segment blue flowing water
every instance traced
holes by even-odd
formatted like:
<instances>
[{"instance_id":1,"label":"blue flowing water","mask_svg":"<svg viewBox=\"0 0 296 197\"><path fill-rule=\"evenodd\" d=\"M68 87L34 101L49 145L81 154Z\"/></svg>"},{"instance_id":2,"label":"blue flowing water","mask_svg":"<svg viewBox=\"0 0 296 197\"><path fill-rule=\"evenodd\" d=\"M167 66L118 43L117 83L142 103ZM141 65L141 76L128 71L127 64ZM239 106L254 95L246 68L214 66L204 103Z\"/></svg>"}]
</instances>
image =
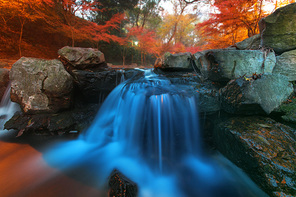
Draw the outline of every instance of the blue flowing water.
<instances>
[{"instance_id":1,"label":"blue flowing water","mask_svg":"<svg viewBox=\"0 0 296 197\"><path fill-rule=\"evenodd\" d=\"M5 122L9 120L14 114L16 111L20 111L20 108L18 104L14 102L11 101L10 96L11 85L10 82L4 94L0 104L0 132L2 132L3 131Z\"/></svg>"},{"instance_id":2,"label":"blue flowing water","mask_svg":"<svg viewBox=\"0 0 296 197\"><path fill-rule=\"evenodd\" d=\"M151 70L146 72L145 77L126 81L120 84L112 91L103 104L91 126L76 140L57 145L45 155L46 160L51 164L65 170L76 169L82 166L84 170L89 172L99 187L103 186L113 169L117 169L136 183L140 187L139 196L150 197L161 197L200 196L204 197L225 196L262 196L265 195L236 169L236 175L243 184L237 184L237 178L224 167L230 168L231 164L224 162L220 165L211 157L205 155L202 149L202 142L199 130L198 103L198 94L189 86L178 87L171 84L169 80L154 74ZM218 159L221 164L222 159Z\"/></svg>"}]
</instances>

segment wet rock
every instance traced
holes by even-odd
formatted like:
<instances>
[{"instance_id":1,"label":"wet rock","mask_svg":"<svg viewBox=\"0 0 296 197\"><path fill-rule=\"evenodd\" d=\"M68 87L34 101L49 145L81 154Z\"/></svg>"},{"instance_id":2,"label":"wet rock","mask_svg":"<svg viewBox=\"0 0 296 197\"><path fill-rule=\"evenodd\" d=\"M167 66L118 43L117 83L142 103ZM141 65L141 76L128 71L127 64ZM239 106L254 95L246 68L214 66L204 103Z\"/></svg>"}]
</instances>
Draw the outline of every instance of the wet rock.
<instances>
[{"instance_id":1,"label":"wet rock","mask_svg":"<svg viewBox=\"0 0 296 197\"><path fill-rule=\"evenodd\" d=\"M296 100L295 96L293 96L291 97L281 104L278 108L274 110L275 112L281 114L281 119L289 123L296 124Z\"/></svg>"},{"instance_id":2,"label":"wet rock","mask_svg":"<svg viewBox=\"0 0 296 197\"><path fill-rule=\"evenodd\" d=\"M261 38L260 34L256 34L258 35L255 35L242 41L235 44L235 47L240 50L258 50L260 45L261 39Z\"/></svg>"},{"instance_id":3,"label":"wet rock","mask_svg":"<svg viewBox=\"0 0 296 197\"><path fill-rule=\"evenodd\" d=\"M104 54L100 51L96 49L92 48L88 48L72 47L66 46L59 50L58 53L62 61L69 66L70 66L76 69L84 69L97 67L96 68L102 67L103 68L107 67L107 63L106 65L105 60Z\"/></svg>"},{"instance_id":4,"label":"wet rock","mask_svg":"<svg viewBox=\"0 0 296 197\"><path fill-rule=\"evenodd\" d=\"M8 69L0 68L0 101L1 101L7 88L9 81L9 71Z\"/></svg>"},{"instance_id":5,"label":"wet rock","mask_svg":"<svg viewBox=\"0 0 296 197\"><path fill-rule=\"evenodd\" d=\"M216 128L214 134L215 143L219 151L247 173L250 177L255 182L267 193L271 196L295 196L296 192L296 153L295 149L296 145L296 141L295 130L282 124L276 122L270 118L258 117L246 117L242 118L236 117L223 122L216 124Z\"/></svg>"},{"instance_id":6,"label":"wet rock","mask_svg":"<svg viewBox=\"0 0 296 197\"><path fill-rule=\"evenodd\" d=\"M295 24L296 18L295 14L296 10L296 3L293 3L278 9L270 15L262 19L259 23L260 32L261 36L261 45L264 47L273 48L274 51L279 54L287 51L296 49L296 22Z\"/></svg>"},{"instance_id":7,"label":"wet rock","mask_svg":"<svg viewBox=\"0 0 296 197\"><path fill-rule=\"evenodd\" d=\"M252 50L238 50L220 49L215 50L211 50L203 52L199 52L194 55L196 60L195 61L198 69L200 70L204 77L217 82L226 81L247 75L268 73L272 73L276 60L274 52L270 51Z\"/></svg>"},{"instance_id":8,"label":"wet rock","mask_svg":"<svg viewBox=\"0 0 296 197\"><path fill-rule=\"evenodd\" d=\"M70 107L72 100L73 79L70 75L64 68L62 63L58 60L45 60L34 58L27 58L23 57L14 64L13 65L10 72L11 88L11 100L20 104L22 108L25 113L41 113L48 112L53 113L63 109L66 109Z\"/></svg>"},{"instance_id":9,"label":"wet rock","mask_svg":"<svg viewBox=\"0 0 296 197\"><path fill-rule=\"evenodd\" d=\"M18 137L24 134L28 134L41 135L39 134L48 135L54 135L68 133L72 131L80 132L87 128L91 123L97 113L98 109L99 109L99 105L95 104L89 104L91 105L86 105L82 108L76 108L72 110L65 111L58 113L33 114L16 113L10 120L5 123L5 129L12 129L18 131Z\"/></svg>"},{"instance_id":10,"label":"wet rock","mask_svg":"<svg viewBox=\"0 0 296 197\"><path fill-rule=\"evenodd\" d=\"M250 77L243 77L230 81L227 86L221 89L221 108L229 113L240 114L258 114L264 112L268 114L270 113L289 97L293 91L293 87L292 85L285 76L278 74L267 74L263 75L254 75Z\"/></svg>"},{"instance_id":11,"label":"wet rock","mask_svg":"<svg viewBox=\"0 0 296 197\"><path fill-rule=\"evenodd\" d=\"M113 170L113 171L110 176L108 186L109 184L109 197L116 197L121 196L130 197L134 197L138 196L138 186L133 182L122 174L122 173L117 170Z\"/></svg>"},{"instance_id":12,"label":"wet rock","mask_svg":"<svg viewBox=\"0 0 296 197\"><path fill-rule=\"evenodd\" d=\"M161 66L162 69L167 70L184 70L193 71L192 62L193 61L191 53L180 53L176 54L166 53L164 57L163 63Z\"/></svg>"},{"instance_id":13,"label":"wet rock","mask_svg":"<svg viewBox=\"0 0 296 197\"><path fill-rule=\"evenodd\" d=\"M120 83L123 78L124 73L122 71L109 69L110 70L102 71L95 71L77 70L73 70L72 73L75 83L75 88L76 98L80 98L86 102L97 103L102 103L104 100L113 89Z\"/></svg>"},{"instance_id":14,"label":"wet rock","mask_svg":"<svg viewBox=\"0 0 296 197\"><path fill-rule=\"evenodd\" d=\"M196 91L197 91L199 96L198 99L199 106L198 108L200 113L209 113L216 112L220 110L220 100L219 89L212 84L212 83L208 81L206 82L196 86Z\"/></svg>"},{"instance_id":15,"label":"wet rock","mask_svg":"<svg viewBox=\"0 0 296 197\"><path fill-rule=\"evenodd\" d=\"M277 61L273 71L273 73L278 73L284 75L288 77L289 81L296 81L296 50L292 50L284 53L279 56L276 57Z\"/></svg>"}]
</instances>

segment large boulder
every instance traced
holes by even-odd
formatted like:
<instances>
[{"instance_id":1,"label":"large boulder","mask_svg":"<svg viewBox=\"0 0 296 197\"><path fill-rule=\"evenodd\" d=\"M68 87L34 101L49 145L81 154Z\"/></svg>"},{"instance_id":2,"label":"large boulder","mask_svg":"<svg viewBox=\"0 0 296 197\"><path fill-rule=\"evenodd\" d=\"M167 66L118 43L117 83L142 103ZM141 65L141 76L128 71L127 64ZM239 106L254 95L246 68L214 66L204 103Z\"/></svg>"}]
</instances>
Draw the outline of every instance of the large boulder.
<instances>
[{"instance_id":1,"label":"large boulder","mask_svg":"<svg viewBox=\"0 0 296 197\"><path fill-rule=\"evenodd\" d=\"M262 19L259 23L260 32L261 36L261 45L264 47L273 48L274 51L279 54L290 50L296 49L296 14L295 16L296 8L296 3L293 3L278 9L270 15Z\"/></svg>"},{"instance_id":2,"label":"large boulder","mask_svg":"<svg viewBox=\"0 0 296 197\"><path fill-rule=\"evenodd\" d=\"M224 81L228 81L242 76L256 74L271 73L274 67L276 62L276 58L274 52L270 51L252 50L234 50L218 49L216 50L211 50L203 52L199 52L194 55L196 59L195 61L198 68L201 72L205 78L209 78L210 80L219 82Z\"/></svg>"},{"instance_id":3,"label":"large boulder","mask_svg":"<svg viewBox=\"0 0 296 197\"><path fill-rule=\"evenodd\" d=\"M285 52L279 56L276 57L277 61L273 71L273 73L278 73L284 75L288 77L289 81L296 81L296 50L292 50L292 51Z\"/></svg>"},{"instance_id":4,"label":"large boulder","mask_svg":"<svg viewBox=\"0 0 296 197\"><path fill-rule=\"evenodd\" d=\"M192 63L193 61L191 53L187 52L188 53L178 53L176 54L166 53L163 58L162 64L160 68L167 70L186 70L191 71L193 70Z\"/></svg>"},{"instance_id":5,"label":"large boulder","mask_svg":"<svg viewBox=\"0 0 296 197\"><path fill-rule=\"evenodd\" d=\"M58 60L46 60L31 58L22 57L13 65L10 72L11 88L11 100L20 104L24 112L29 113L58 112L59 110L69 108L71 104L72 100L72 96L73 82L72 78L69 73L65 70L62 63Z\"/></svg>"},{"instance_id":6,"label":"large boulder","mask_svg":"<svg viewBox=\"0 0 296 197\"><path fill-rule=\"evenodd\" d=\"M72 47L66 46L61 49L57 51L59 55L61 60L66 64L77 69L82 69L98 67L103 67L103 68L107 67L107 63L106 65L105 60L104 54L100 51L96 49L92 48L88 48Z\"/></svg>"},{"instance_id":7,"label":"large boulder","mask_svg":"<svg viewBox=\"0 0 296 197\"><path fill-rule=\"evenodd\" d=\"M256 183L267 193L271 196L296 196L296 153L295 149L296 145L296 131L289 127L275 121L269 118L259 117L247 117L243 118L235 117L223 122L216 124L216 128L214 134L214 139L217 149L234 163L245 171L250 177Z\"/></svg>"},{"instance_id":8,"label":"large boulder","mask_svg":"<svg viewBox=\"0 0 296 197\"><path fill-rule=\"evenodd\" d=\"M221 108L227 112L237 114L256 114L264 112L268 114L270 113L289 97L293 91L293 87L292 85L285 76L278 74L265 74L263 75L254 75L250 77L243 77L230 81L221 91Z\"/></svg>"},{"instance_id":9,"label":"large boulder","mask_svg":"<svg viewBox=\"0 0 296 197\"><path fill-rule=\"evenodd\" d=\"M9 71L8 69L0 68L0 101L1 101L7 88L9 81Z\"/></svg>"}]
</instances>

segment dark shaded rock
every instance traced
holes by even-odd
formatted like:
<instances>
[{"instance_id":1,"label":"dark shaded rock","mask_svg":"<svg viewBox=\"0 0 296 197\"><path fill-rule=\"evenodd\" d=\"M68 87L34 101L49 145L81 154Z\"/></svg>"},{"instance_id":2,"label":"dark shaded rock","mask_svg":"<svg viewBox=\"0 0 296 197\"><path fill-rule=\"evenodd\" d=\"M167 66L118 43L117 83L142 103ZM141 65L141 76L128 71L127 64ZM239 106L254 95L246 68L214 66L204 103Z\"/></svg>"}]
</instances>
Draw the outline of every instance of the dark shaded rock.
<instances>
[{"instance_id":1,"label":"dark shaded rock","mask_svg":"<svg viewBox=\"0 0 296 197\"><path fill-rule=\"evenodd\" d=\"M266 74L264 75L254 75L250 77L243 77L230 81L227 86L221 89L221 108L227 112L237 114L258 114L263 112L263 110L268 114L270 113L289 97L293 91L293 87L292 85L285 76L278 74Z\"/></svg>"},{"instance_id":2,"label":"dark shaded rock","mask_svg":"<svg viewBox=\"0 0 296 197\"><path fill-rule=\"evenodd\" d=\"M281 104L278 108L274 110L276 113L280 113L281 119L289 123L296 124L296 100L295 96L293 96L291 97Z\"/></svg>"},{"instance_id":3,"label":"dark shaded rock","mask_svg":"<svg viewBox=\"0 0 296 197\"><path fill-rule=\"evenodd\" d=\"M221 151L224 155L241 168L267 193L271 196L296 196L296 153L295 149L296 145L296 141L295 130L282 124L276 122L270 118L256 117L246 117L242 118L236 117L220 123L216 125L214 136L215 143L219 151Z\"/></svg>"},{"instance_id":4,"label":"dark shaded rock","mask_svg":"<svg viewBox=\"0 0 296 197\"><path fill-rule=\"evenodd\" d=\"M273 73L278 73L287 76L289 81L296 81L296 50L292 50L292 51L285 52L279 56L276 57L277 61L275 66L273 70Z\"/></svg>"},{"instance_id":5,"label":"dark shaded rock","mask_svg":"<svg viewBox=\"0 0 296 197\"><path fill-rule=\"evenodd\" d=\"M22 108L25 113L41 113L48 112L53 113L63 109L66 109L70 107L72 100L73 79L70 75L64 68L62 63L58 60L45 60L34 58L27 58L23 57L14 64L13 65L10 72L11 88L11 100L20 104Z\"/></svg>"},{"instance_id":6,"label":"dark shaded rock","mask_svg":"<svg viewBox=\"0 0 296 197\"><path fill-rule=\"evenodd\" d=\"M175 54L167 53L164 55L162 64L160 68L166 70L180 70L193 71L193 69L192 65L193 59L191 53L187 52L189 53L181 53Z\"/></svg>"},{"instance_id":7,"label":"dark shaded rock","mask_svg":"<svg viewBox=\"0 0 296 197\"><path fill-rule=\"evenodd\" d=\"M241 50L219 49L214 50L210 50L194 54L197 67L201 72L204 77L216 82L226 81L247 75L268 73L272 73L276 60L274 52L265 51L257 50Z\"/></svg>"},{"instance_id":8,"label":"dark shaded rock","mask_svg":"<svg viewBox=\"0 0 296 197\"><path fill-rule=\"evenodd\" d=\"M240 50L258 50L260 46L261 42L261 38L260 34L256 34L258 35L255 35L244 40L235 44L235 47Z\"/></svg>"},{"instance_id":9,"label":"dark shaded rock","mask_svg":"<svg viewBox=\"0 0 296 197\"><path fill-rule=\"evenodd\" d=\"M270 15L262 19L259 23L260 32L261 36L261 45L264 47L272 48L275 52L279 54L287 51L296 49L296 14L295 16L296 8L296 3L293 3L281 8L280 8L275 11Z\"/></svg>"},{"instance_id":10,"label":"dark shaded rock","mask_svg":"<svg viewBox=\"0 0 296 197\"><path fill-rule=\"evenodd\" d=\"M145 75L143 74L145 74L143 70L137 69L124 69L123 72L124 76L124 80L126 80L136 77L140 77Z\"/></svg>"},{"instance_id":11,"label":"dark shaded rock","mask_svg":"<svg viewBox=\"0 0 296 197\"><path fill-rule=\"evenodd\" d=\"M113 89L120 83L122 79L124 74L122 71L118 70L114 70L110 69L111 70L101 71L94 71L78 70L74 70L72 71L72 75L74 79L76 90L75 88L76 97L79 98L79 97L83 100L87 102L98 103L102 103L104 100Z\"/></svg>"},{"instance_id":12,"label":"dark shaded rock","mask_svg":"<svg viewBox=\"0 0 296 197\"><path fill-rule=\"evenodd\" d=\"M216 112L220 110L221 109L220 104L220 98L219 89L213 85L210 81L206 81L208 82L203 83L198 86L195 87L198 94L199 95L198 99L199 108L198 108L200 113L204 113Z\"/></svg>"},{"instance_id":13,"label":"dark shaded rock","mask_svg":"<svg viewBox=\"0 0 296 197\"><path fill-rule=\"evenodd\" d=\"M18 136L25 134L37 134L52 135L68 133L71 131L75 131L80 132L87 128L91 123L97 113L98 109L99 109L99 105L95 104L91 104L93 105L84 106L84 108L77 108L70 111L65 111L55 114L50 113L42 114L30 114L16 113L10 120L5 123L5 129L11 129L19 131Z\"/></svg>"},{"instance_id":14,"label":"dark shaded rock","mask_svg":"<svg viewBox=\"0 0 296 197\"><path fill-rule=\"evenodd\" d=\"M9 81L9 71L8 69L0 68L0 101L1 101L7 88Z\"/></svg>"},{"instance_id":15,"label":"dark shaded rock","mask_svg":"<svg viewBox=\"0 0 296 197\"><path fill-rule=\"evenodd\" d=\"M66 46L59 50L58 53L61 59L64 63L69 65L76 69L81 69L92 68L96 67L96 68L100 67L104 68L107 67L107 63L106 65L105 60L104 54L100 51L96 49L92 48L88 48L72 47Z\"/></svg>"},{"instance_id":16,"label":"dark shaded rock","mask_svg":"<svg viewBox=\"0 0 296 197\"><path fill-rule=\"evenodd\" d=\"M121 196L130 197L134 197L138 196L138 186L133 182L122 174L122 173L117 170L113 170L110 176L108 184L109 188L109 197L117 197Z\"/></svg>"}]
</instances>

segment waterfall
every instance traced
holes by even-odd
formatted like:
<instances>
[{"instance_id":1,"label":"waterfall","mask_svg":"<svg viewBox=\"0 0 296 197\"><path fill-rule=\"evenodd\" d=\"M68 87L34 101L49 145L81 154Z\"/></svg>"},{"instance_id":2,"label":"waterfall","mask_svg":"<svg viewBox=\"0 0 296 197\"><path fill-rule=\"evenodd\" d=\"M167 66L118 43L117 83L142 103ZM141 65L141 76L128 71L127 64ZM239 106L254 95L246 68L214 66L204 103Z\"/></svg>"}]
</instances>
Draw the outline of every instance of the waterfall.
<instances>
[{"instance_id":1,"label":"waterfall","mask_svg":"<svg viewBox=\"0 0 296 197\"><path fill-rule=\"evenodd\" d=\"M239 193L243 190L236 182L228 171L224 169L209 157L205 155L202 145L199 129L198 104L198 93L190 86L182 85L174 85L166 78L155 74L151 70L147 70L145 76L130 80L121 83L112 91L104 102L91 126L76 140L58 145L46 154L45 158L50 164L66 170L80 166L84 166L102 185L115 167L136 183L140 189L139 196L150 197L158 197L203 196L207 197L222 196L246 196Z\"/></svg>"},{"instance_id":2,"label":"waterfall","mask_svg":"<svg viewBox=\"0 0 296 197\"><path fill-rule=\"evenodd\" d=\"M7 121L13 116L15 112L20 110L19 106L18 104L11 101L10 96L11 85L10 82L4 94L0 104L0 131L4 129L4 125L6 121Z\"/></svg>"}]
</instances>

